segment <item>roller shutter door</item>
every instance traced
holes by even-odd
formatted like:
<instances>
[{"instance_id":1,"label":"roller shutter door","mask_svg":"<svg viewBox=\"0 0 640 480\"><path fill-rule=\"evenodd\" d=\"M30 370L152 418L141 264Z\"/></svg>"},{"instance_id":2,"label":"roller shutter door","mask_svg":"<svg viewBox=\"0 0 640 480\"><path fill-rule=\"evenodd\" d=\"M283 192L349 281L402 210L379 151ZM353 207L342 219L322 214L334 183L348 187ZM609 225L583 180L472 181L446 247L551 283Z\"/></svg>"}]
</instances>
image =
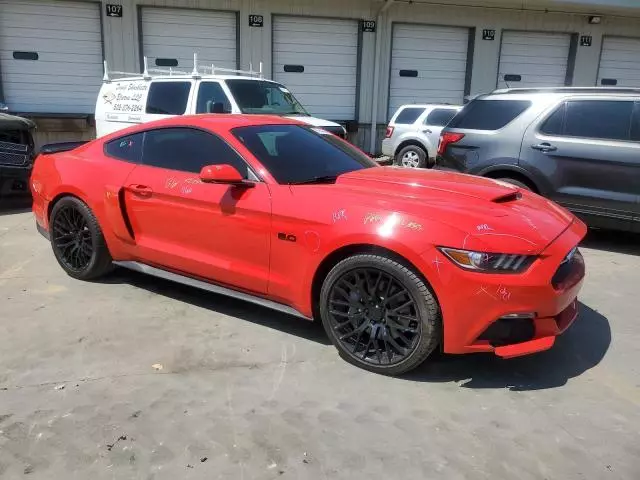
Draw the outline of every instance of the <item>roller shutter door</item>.
<instances>
[{"instance_id":1,"label":"roller shutter door","mask_svg":"<svg viewBox=\"0 0 640 480\"><path fill-rule=\"evenodd\" d=\"M571 34L555 33L546 33L519 31L504 31L502 35L498 80L497 84L498 88L515 87L554 87L565 86L571 39Z\"/></svg>"},{"instance_id":2,"label":"roller shutter door","mask_svg":"<svg viewBox=\"0 0 640 480\"><path fill-rule=\"evenodd\" d=\"M469 38L469 28L396 24L393 29L390 86L389 111L389 119L400 105L415 103L441 103L462 104L465 91L465 83L467 67L467 54Z\"/></svg>"},{"instance_id":3,"label":"roller shutter door","mask_svg":"<svg viewBox=\"0 0 640 480\"><path fill-rule=\"evenodd\" d=\"M143 55L148 57L148 68L162 68L175 67L180 70L190 72L193 67L193 54L197 52L199 64L233 69L237 68L237 14L233 12L226 12L192 9L144 7L141 10L141 28Z\"/></svg>"},{"instance_id":4,"label":"roller shutter door","mask_svg":"<svg viewBox=\"0 0 640 480\"><path fill-rule=\"evenodd\" d=\"M5 102L12 112L31 113L65 113L84 114L93 113L103 74L102 61L102 47L99 3L59 1L32 1L0 0L0 70Z\"/></svg>"},{"instance_id":5,"label":"roller shutter door","mask_svg":"<svg viewBox=\"0 0 640 480\"><path fill-rule=\"evenodd\" d=\"M275 16L273 27L273 78L290 89L311 115L331 120L354 120L356 116L357 67L358 51L358 23L354 20L330 19L311 17L299 17Z\"/></svg>"},{"instance_id":6,"label":"roller shutter door","mask_svg":"<svg viewBox=\"0 0 640 480\"><path fill-rule=\"evenodd\" d=\"M598 85L607 86L634 87L640 87L640 38L634 38L612 37L607 36L603 38L603 42L598 77Z\"/></svg>"}]
</instances>

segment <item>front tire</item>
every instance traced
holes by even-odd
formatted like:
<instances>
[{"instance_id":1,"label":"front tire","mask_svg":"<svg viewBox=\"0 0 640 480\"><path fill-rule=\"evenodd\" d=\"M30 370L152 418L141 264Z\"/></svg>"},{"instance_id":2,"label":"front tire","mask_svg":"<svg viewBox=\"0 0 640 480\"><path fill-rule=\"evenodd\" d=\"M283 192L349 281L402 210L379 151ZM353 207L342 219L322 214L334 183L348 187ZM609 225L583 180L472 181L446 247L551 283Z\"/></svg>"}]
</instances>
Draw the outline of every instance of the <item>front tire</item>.
<instances>
[{"instance_id":1,"label":"front tire","mask_svg":"<svg viewBox=\"0 0 640 480\"><path fill-rule=\"evenodd\" d=\"M69 276L83 280L91 280L99 277L112 270L112 259L107 247L101 228L95 216L87 205L78 198L69 196L61 199L54 205L50 218L50 238L53 251L58 262Z\"/></svg>"},{"instance_id":2,"label":"front tire","mask_svg":"<svg viewBox=\"0 0 640 480\"><path fill-rule=\"evenodd\" d=\"M320 295L320 313L325 330L342 357L349 362L366 370L387 375L399 375L418 367L437 346L440 338L441 324L439 307L435 298L423 280L413 271L395 260L380 255L358 254L339 262L329 273L324 281Z\"/></svg>"},{"instance_id":3,"label":"front tire","mask_svg":"<svg viewBox=\"0 0 640 480\"><path fill-rule=\"evenodd\" d=\"M416 145L408 145L398 152L395 159L395 164L407 168L425 168L427 164L427 154L424 149Z\"/></svg>"}]
</instances>

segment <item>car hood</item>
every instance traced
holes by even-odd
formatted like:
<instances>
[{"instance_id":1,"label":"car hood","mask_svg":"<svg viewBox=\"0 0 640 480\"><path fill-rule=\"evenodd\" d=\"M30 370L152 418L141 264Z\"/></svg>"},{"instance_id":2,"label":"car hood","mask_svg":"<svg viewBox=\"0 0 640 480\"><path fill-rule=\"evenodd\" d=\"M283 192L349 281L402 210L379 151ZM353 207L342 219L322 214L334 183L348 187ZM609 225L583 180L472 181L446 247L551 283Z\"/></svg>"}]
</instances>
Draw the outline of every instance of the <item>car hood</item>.
<instances>
[{"instance_id":1,"label":"car hood","mask_svg":"<svg viewBox=\"0 0 640 480\"><path fill-rule=\"evenodd\" d=\"M549 200L504 182L468 175L431 170L419 170L394 167L380 167L360 170L339 176L335 185L369 197L374 194L378 200L377 204L389 210L427 219L456 228L462 232L462 244L446 246L506 253L539 253L573 223L574 215Z\"/></svg>"},{"instance_id":2,"label":"car hood","mask_svg":"<svg viewBox=\"0 0 640 480\"><path fill-rule=\"evenodd\" d=\"M285 116L287 118L299 121L315 127L340 127L340 124L326 120L315 117L300 115Z\"/></svg>"}]
</instances>

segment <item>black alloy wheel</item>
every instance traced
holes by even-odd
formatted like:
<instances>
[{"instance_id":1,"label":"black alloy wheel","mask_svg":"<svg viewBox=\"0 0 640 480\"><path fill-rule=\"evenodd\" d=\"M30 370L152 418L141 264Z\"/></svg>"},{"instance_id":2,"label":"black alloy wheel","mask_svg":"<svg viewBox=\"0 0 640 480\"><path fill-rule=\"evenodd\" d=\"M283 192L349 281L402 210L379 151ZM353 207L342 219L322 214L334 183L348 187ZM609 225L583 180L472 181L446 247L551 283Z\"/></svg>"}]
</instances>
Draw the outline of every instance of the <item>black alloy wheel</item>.
<instances>
[{"instance_id":1,"label":"black alloy wheel","mask_svg":"<svg viewBox=\"0 0 640 480\"><path fill-rule=\"evenodd\" d=\"M347 360L363 368L381 373L396 375L409 370L422 363L435 347L439 338L439 310L433 296L422 280L409 269L393 260L375 255L357 255L340 262L327 277L321 296L321 311L323 322L334 344Z\"/></svg>"},{"instance_id":2,"label":"black alloy wheel","mask_svg":"<svg viewBox=\"0 0 640 480\"><path fill-rule=\"evenodd\" d=\"M56 202L52 210L49 221L49 231L52 248L58 262L67 274L75 278L86 280L96 278L110 271L112 267L112 259L107 247L102 231L95 216L86 204L76 197L64 197Z\"/></svg>"},{"instance_id":3,"label":"black alloy wheel","mask_svg":"<svg viewBox=\"0 0 640 480\"><path fill-rule=\"evenodd\" d=\"M67 269L79 272L86 268L89 264L94 253L94 248L92 240L92 234L88 226L87 221L80 211L73 205L66 205L59 209L52 225L52 233L51 237L55 249L57 249L60 255L59 257Z\"/></svg>"}]
</instances>

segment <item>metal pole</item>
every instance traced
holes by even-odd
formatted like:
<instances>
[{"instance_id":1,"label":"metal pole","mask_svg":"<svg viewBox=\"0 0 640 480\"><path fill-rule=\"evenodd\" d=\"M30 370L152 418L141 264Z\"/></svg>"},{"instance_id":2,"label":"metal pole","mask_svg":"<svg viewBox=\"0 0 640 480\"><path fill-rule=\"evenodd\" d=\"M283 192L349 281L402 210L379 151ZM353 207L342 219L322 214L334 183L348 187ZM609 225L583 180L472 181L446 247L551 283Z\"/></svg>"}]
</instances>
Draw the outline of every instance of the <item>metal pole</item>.
<instances>
[{"instance_id":1,"label":"metal pole","mask_svg":"<svg viewBox=\"0 0 640 480\"><path fill-rule=\"evenodd\" d=\"M382 35L381 30L382 18L382 14L393 4L394 0L386 0L385 3L378 12L376 19L376 36L374 62L374 78L372 104L371 134L369 151L371 154L375 154L377 139L377 120L378 110L380 66L381 47Z\"/></svg>"}]
</instances>

